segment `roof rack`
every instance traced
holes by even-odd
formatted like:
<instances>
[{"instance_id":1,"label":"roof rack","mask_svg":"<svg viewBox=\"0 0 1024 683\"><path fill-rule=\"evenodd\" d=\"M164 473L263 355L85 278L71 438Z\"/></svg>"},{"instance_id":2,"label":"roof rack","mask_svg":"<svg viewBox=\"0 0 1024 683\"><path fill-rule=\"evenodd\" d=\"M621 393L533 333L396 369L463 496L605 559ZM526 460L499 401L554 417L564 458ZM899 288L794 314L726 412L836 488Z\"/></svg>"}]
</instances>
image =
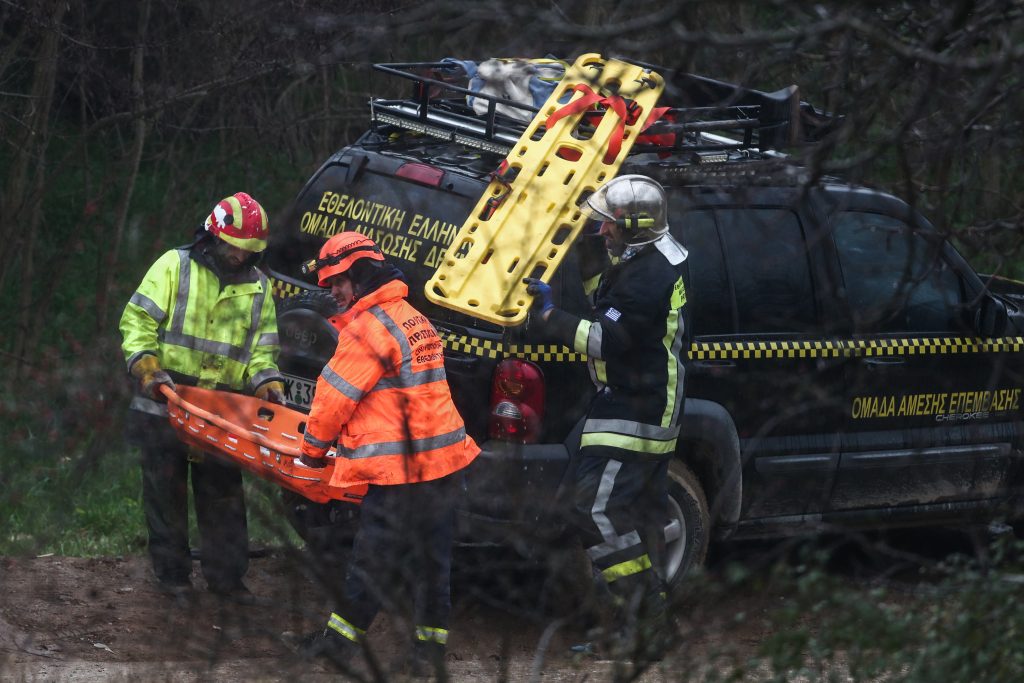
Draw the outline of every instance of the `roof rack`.
<instances>
[{"instance_id":1,"label":"roof rack","mask_svg":"<svg viewBox=\"0 0 1024 683\"><path fill-rule=\"evenodd\" d=\"M454 64L440 62L412 62L408 63L380 63L372 65L374 69L412 81L412 96L408 99L371 99L371 122L391 125L504 155L510 151L525 130L526 124L497 114L496 107L498 103L529 111L534 116L539 112L538 108L479 93L443 78L461 78L465 75L453 70ZM467 97L478 97L488 101L488 110L485 116L477 115L467 103Z\"/></svg>"},{"instance_id":2,"label":"roof rack","mask_svg":"<svg viewBox=\"0 0 1024 683\"><path fill-rule=\"evenodd\" d=\"M770 151L816 141L838 121L800 101L798 88L794 86L767 93L641 62L618 58L659 72L665 77L667 108L634 144L630 154L656 152L670 155L687 154L692 160L702 163L726 161L732 151L743 150L770 156L780 156ZM508 154L527 127L527 123L503 115L497 111L497 105L521 109L535 116L540 109L469 89L465 74L455 62L436 62L376 63L372 68L412 82L412 94L406 99L371 98L371 120L374 125L390 125L502 155ZM488 102L486 113L478 115L467 103L467 97L479 98Z\"/></svg>"}]
</instances>

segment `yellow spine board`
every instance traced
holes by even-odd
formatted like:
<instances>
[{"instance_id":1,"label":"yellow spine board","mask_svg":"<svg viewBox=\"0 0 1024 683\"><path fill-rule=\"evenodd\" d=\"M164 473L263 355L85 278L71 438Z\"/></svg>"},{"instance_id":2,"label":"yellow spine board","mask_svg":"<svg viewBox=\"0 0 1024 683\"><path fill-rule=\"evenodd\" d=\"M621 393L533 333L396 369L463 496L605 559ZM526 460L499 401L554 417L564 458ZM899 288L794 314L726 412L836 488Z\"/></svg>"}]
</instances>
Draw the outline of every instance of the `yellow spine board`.
<instances>
[{"instance_id":1,"label":"yellow spine board","mask_svg":"<svg viewBox=\"0 0 1024 683\"><path fill-rule=\"evenodd\" d=\"M549 281L586 221L578 207L582 198L613 177L645 124L665 84L659 74L631 64L587 53L576 60L506 159L509 171L518 173L509 184L495 178L453 240L433 277L425 285L425 295L434 303L505 327L524 323L532 300L521 280L527 276ZM622 120L612 109L606 109L595 130L584 124L585 110L563 117L545 130L547 118L570 102L587 96L574 88L580 84L603 96L617 95L640 106L640 114L624 127L621 147L614 159L605 159L609 144Z\"/></svg>"}]
</instances>

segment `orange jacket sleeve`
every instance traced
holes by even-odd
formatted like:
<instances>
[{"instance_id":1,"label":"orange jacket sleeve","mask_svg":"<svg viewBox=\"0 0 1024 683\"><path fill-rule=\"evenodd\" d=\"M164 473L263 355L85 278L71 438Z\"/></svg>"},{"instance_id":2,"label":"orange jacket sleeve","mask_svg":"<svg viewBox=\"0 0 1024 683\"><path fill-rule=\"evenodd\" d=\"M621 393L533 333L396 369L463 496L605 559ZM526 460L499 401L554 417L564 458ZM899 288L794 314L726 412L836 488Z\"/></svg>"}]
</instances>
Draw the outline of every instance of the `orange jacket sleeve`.
<instances>
[{"instance_id":1,"label":"orange jacket sleeve","mask_svg":"<svg viewBox=\"0 0 1024 683\"><path fill-rule=\"evenodd\" d=\"M392 343L388 343L389 337L376 337L368 332L365 327L350 324L340 334L335 354L324 368L318 380L302 446L302 453L312 457L323 457L355 410L363 396L373 389L385 372L395 364L394 354L397 350Z\"/></svg>"}]
</instances>

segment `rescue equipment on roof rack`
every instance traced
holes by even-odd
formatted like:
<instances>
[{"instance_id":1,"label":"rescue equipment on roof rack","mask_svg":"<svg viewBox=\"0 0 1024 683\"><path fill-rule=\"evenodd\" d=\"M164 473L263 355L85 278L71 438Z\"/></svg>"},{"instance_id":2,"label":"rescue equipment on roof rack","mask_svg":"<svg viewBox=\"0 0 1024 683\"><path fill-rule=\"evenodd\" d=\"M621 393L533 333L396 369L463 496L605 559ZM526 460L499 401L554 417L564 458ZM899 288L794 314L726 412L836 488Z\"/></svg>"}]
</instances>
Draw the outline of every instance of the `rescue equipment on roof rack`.
<instances>
[{"instance_id":1,"label":"rescue equipment on roof rack","mask_svg":"<svg viewBox=\"0 0 1024 683\"><path fill-rule=\"evenodd\" d=\"M524 323L532 300L522 280L528 276L548 282L587 220L578 204L605 182L613 178L651 113L664 86L661 76L647 68L617 60L604 60L597 54L587 54L578 58L494 174L489 186L450 245L433 277L425 285L426 298L437 304L505 327Z\"/></svg>"},{"instance_id":2,"label":"rescue equipment on roof rack","mask_svg":"<svg viewBox=\"0 0 1024 683\"><path fill-rule=\"evenodd\" d=\"M666 82L664 96L666 107L658 107L648 119L642 135L636 140L631 153L655 153L662 158L708 152L723 152L754 158L779 155L779 151L794 145L813 144L840 127L844 117L827 114L800 100L800 89L793 85L770 93L637 61L622 60L661 74ZM476 62L447 58L438 62L374 63L373 69L412 81L412 97L397 99L371 98L371 121L376 129L395 127L497 154L508 155L545 98L538 96L557 81L560 59L530 60L530 64L545 74L531 78L529 88L533 103L522 93L509 100L500 88L490 87L480 79Z\"/></svg>"},{"instance_id":3,"label":"rescue equipment on roof rack","mask_svg":"<svg viewBox=\"0 0 1024 683\"><path fill-rule=\"evenodd\" d=\"M307 468L299 462L300 446L307 416L303 413L247 396L197 387L178 385L174 390L162 385L161 390L167 400L169 422L181 441L314 501L320 503L337 500L358 504L367 490L366 484L345 489L330 485L336 461L334 449L328 451L327 466L321 469Z\"/></svg>"}]
</instances>

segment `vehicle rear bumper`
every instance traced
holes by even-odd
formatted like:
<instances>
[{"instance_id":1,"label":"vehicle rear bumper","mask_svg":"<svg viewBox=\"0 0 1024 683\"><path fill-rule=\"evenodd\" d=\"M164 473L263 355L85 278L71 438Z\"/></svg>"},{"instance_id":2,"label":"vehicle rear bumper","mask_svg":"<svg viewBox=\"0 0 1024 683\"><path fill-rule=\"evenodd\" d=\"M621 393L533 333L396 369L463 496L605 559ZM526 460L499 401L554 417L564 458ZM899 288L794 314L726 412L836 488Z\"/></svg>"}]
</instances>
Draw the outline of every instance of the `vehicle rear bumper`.
<instances>
[{"instance_id":1,"label":"vehicle rear bumper","mask_svg":"<svg viewBox=\"0 0 1024 683\"><path fill-rule=\"evenodd\" d=\"M459 545L508 545L519 546L559 535L564 527L564 502L563 483L569 463L569 452L563 444L513 444L497 441L486 441L481 444L481 453L466 471L467 492L459 510L456 537Z\"/></svg>"}]
</instances>

